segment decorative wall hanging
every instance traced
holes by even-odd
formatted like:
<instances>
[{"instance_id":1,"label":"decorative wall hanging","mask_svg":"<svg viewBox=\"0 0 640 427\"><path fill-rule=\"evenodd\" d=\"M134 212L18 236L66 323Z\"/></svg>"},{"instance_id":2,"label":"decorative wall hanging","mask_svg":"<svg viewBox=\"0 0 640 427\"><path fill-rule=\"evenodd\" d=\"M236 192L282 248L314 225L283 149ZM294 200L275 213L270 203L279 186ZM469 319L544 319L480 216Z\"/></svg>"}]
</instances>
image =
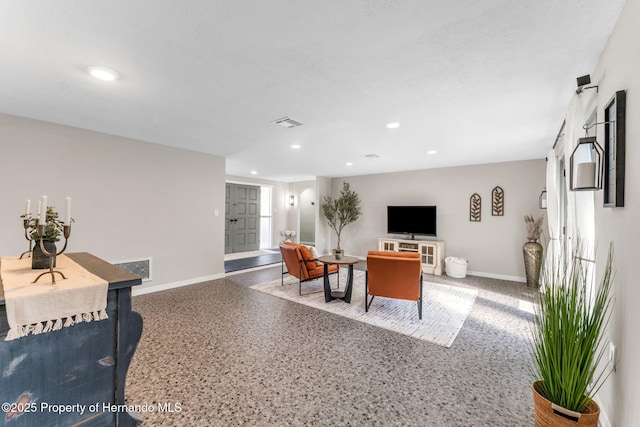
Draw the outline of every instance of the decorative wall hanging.
<instances>
[{"instance_id":1,"label":"decorative wall hanging","mask_svg":"<svg viewBox=\"0 0 640 427\"><path fill-rule=\"evenodd\" d=\"M469 213L471 222L481 222L481 196L474 192L470 199L470 209Z\"/></svg>"},{"instance_id":2,"label":"decorative wall hanging","mask_svg":"<svg viewBox=\"0 0 640 427\"><path fill-rule=\"evenodd\" d=\"M604 112L604 180L603 185L604 193L603 198L605 207L624 207L625 177L625 126L626 104L626 91L618 91L605 107Z\"/></svg>"},{"instance_id":3,"label":"decorative wall hanging","mask_svg":"<svg viewBox=\"0 0 640 427\"><path fill-rule=\"evenodd\" d=\"M501 187L497 186L492 190L492 216L504 216L504 191Z\"/></svg>"},{"instance_id":4,"label":"decorative wall hanging","mask_svg":"<svg viewBox=\"0 0 640 427\"><path fill-rule=\"evenodd\" d=\"M598 143L595 137L579 138L578 143L572 153L570 159L570 189L573 191L594 191L602 189L603 161L604 152L602 148ZM587 130L597 124L589 126L582 126Z\"/></svg>"}]
</instances>

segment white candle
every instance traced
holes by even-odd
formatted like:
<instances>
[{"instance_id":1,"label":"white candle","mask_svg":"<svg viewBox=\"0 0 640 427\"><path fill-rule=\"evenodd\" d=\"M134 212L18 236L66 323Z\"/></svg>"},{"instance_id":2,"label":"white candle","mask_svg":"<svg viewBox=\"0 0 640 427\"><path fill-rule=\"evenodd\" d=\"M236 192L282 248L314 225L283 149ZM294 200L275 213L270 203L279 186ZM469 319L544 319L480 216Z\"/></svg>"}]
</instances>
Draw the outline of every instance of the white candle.
<instances>
[{"instance_id":1,"label":"white candle","mask_svg":"<svg viewBox=\"0 0 640 427\"><path fill-rule=\"evenodd\" d=\"M47 195L42 195L41 198L40 219L40 223L41 225L46 224L47 216L46 218L47 206Z\"/></svg>"},{"instance_id":2,"label":"white candle","mask_svg":"<svg viewBox=\"0 0 640 427\"><path fill-rule=\"evenodd\" d=\"M30 199L27 199L25 205L25 217L29 216L30 212L30 207L31 203Z\"/></svg>"},{"instance_id":3,"label":"white candle","mask_svg":"<svg viewBox=\"0 0 640 427\"><path fill-rule=\"evenodd\" d=\"M65 219L64 224L67 225L71 225L71 215L70 211L71 207L71 200L70 196L67 196L65 200Z\"/></svg>"},{"instance_id":4,"label":"white candle","mask_svg":"<svg viewBox=\"0 0 640 427\"><path fill-rule=\"evenodd\" d=\"M41 208L41 202L42 204L41 200L38 200L38 207L36 213L36 218L38 219L40 218Z\"/></svg>"},{"instance_id":5,"label":"white candle","mask_svg":"<svg viewBox=\"0 0 640 427\"><path fill-rule=\"evenodd\" d=\"M594 188L596 185L596 162L584 162L577 165L577 175L576 180L577 184L574 188Z\"/></svg>"}]
</instances>

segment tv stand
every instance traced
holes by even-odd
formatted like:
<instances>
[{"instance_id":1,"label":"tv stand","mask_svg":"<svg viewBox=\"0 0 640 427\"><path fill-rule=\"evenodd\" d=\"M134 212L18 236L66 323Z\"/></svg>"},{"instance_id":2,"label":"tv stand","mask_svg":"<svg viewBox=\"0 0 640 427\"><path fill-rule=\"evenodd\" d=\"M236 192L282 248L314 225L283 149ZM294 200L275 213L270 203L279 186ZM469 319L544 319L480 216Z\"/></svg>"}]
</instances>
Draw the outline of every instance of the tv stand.
<instances>
[{"instance_id":1,"label":"tv stand","mask_svg":"<svg viewBox=\"0 0 640 427\"><path fill-rule=\"evenodd\" d=\"M420 240L410 239L409 240L389 238L379 238L378 250L382 251L401 252L416 252L420 254L420 258L422 265L423 272L436 275L441 275L443 269L445 253L445 241Z\"/></svg>"}]
</instances>

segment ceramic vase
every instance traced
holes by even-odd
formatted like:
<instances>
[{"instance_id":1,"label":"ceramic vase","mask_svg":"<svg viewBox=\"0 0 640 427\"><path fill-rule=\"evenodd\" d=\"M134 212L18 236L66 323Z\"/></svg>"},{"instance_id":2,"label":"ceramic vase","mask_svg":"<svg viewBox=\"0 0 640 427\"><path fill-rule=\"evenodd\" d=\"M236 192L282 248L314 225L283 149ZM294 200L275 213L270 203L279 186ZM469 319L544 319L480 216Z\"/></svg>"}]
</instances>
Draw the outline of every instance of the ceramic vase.
<instances>
[{"instance_id":1,"label":"ceramic vase","mask_svg":"<svg viewBox=\"0 0 640 427\"><path fill-rule=\"evenodd\" d=\"M530 240L523 245L523 251L525 270L527 285L530 287L538 287L542 262L542 257L543 249L541 244L534 239L528 239Z\"/></svg>"}]
</instances>

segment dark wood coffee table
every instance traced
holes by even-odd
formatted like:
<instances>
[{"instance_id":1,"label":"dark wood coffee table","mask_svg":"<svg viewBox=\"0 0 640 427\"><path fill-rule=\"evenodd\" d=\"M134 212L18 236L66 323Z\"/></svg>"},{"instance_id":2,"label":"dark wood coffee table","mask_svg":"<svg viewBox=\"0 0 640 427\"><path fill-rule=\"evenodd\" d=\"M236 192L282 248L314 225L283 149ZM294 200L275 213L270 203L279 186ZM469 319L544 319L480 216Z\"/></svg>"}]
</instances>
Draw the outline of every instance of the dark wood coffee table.
<instances>
[{"instance_id":1,"label":"dark wood coffee table","mask_svg":"<svg viewBox=\"0 0 640 427\"><path fill-rule=\"evenodd\" d=\"M317 259L324 264L324 286L325 302L329 302L334 299L340 299L349 304L350 302L353 284L353 265L360 261L354 257L344 256L340 259L336 259L332 254L328 256L322 256ZM348 273L347 282L343 291L337 290L331 290L328 268L330 264L335 264L339 266L344 265L348 265ZM339 270L338 272L338 278L339 276Z\"/></svg>"}]
</instances>

